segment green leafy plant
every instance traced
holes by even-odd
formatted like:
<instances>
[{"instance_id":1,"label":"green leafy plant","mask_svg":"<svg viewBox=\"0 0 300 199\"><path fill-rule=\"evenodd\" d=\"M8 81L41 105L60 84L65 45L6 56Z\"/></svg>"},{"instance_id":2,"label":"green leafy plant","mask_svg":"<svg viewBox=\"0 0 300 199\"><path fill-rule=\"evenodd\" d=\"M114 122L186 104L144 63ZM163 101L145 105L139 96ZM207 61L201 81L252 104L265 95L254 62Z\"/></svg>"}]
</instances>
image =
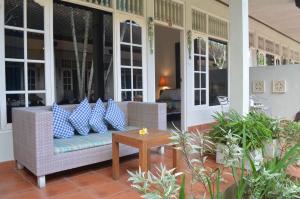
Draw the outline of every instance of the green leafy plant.
<instances>
[{"instance_id":1,"label":"green leafy plant","mask_svg":"<svg viewBox=\"0 0 300 199\"><path fill-rule=\"evenodd\" d=\"M300 187L297 183L293 182L290 178L286 173L286 169L296 161L297 161L299 152L299 145L297 144L291 148L285 153L283 157L273 159L266 162L262 167L258 169L252 163L252 174L245 177L247 184L248 188L247 193L251 199L267 199L280 198L289 199L300 198Z\"/></svg>"},{"instance_id":2,"label":"green leafy plant","mask_svg":"<svg viewBox=\"0 0 300 199\"><path fill-rule=\"evenodd\" d=\"M263 148L265 140L272 139L273 133L271 129L277 129L273 124L270 119L260 113L254 112L249 113L247 116L241 116L235 111L232 110L227 113L217 113L214 117L217 123L213 128L210 133L216 143L220 143L227 144L226 133L231 132L235 135L242 137L244 132L246 136L246 148L250 150L254 150L258 148ZM241 139L239 145L242 146L242 141ZM261 122L260 119L264 119Z\"/></svg>"},{"instance_id":3,"label":"green leafy plant","mask_svg":"<svg viewBox=\"0 0 300 199\"><path fill-rule=\"evenodd\" d=\"M133 187L139 191L144 194L142 198L149 199L165 199L176 198L181 187L177 184L177 180L178 176L182 175L182 173L174 173L175 169L168 170L165 166L161 164L160 167L156 167L156 173L154 174L151 172L142 172L140 168L138 172L132 172L128 171L130 178L127 180L132 183L132 187Z\"/></svg>"},{"instance_id":4,"label":"green leafy plant","mask_svg":"<svg viewBox=\"0 0 300 199\"><path fill-rule=\"evenodd\" d=\"M279 125L280 129L279 136L281 140L283 147L282 145L282 150L283 152L289 148L300 142L300 123L298 122L290 121L282 120Z\"/></svg>"},{"instance_id":5,"label":"green leafy plant","mask_svg":"<svg viewBox=\"0 0 300 199\"><path fill-rule=\"evenodd\" d=\"M215 147L211 139L211 137L205 134L198 132L193 133L181 131L178 129L171 134L172 145L175 145L177 150L181 151L184 159L187 165L187 169L186 172L192 177L191 184L200 183L204 186L204 191L200 192L196 190L193 190L191 185L192 197L208 198L215 199L222 199L223 197L220 189L220 185L222 181L223 167L215 168L210 168L206 166L208 155L214 153ZM185 187L184 183L185 179L181 182L181 186L174 186L177 177L181 174L171 174L175 171L173 169L168 171L161 165L155 175L149 171L147 175L140 170L135 173L129 172L130 178L128 180L132 182L132 186L144 194L143 197L148 199L169 198L180 196L182 199L184 194L183 191ZM231 166L236 165L236 160L228 160L233 156L229 154L227 162ZM166 189L164 185L168 184L172 184L171 190ZM229 152L238 153L232 150ZM168 182L170 183L162 183L162 181ZM239 154L241 149L239 147ZM179 191L179 193L174 194Z\"/></svg>"},{"instance_id":6,"label":"green leafy plant","mask_svg":"<svg viewBox=\"0 0 300 199\"><path fill-rule=\"evenodd\" d=\"M275 121L263 115L252 113L245 117L239 115L235 112L231 112L229 117L222 113L218 113L217 116L220 122L216 126L213 133L209 135L197 132L187 132L176 129L171 135L172 145L176 145L176 149L182 153L188 169L184 173L192 177L191 185L194 183L201 183L205 189L203 193L191 187L191 194L188 198L196 198L223 199L224 195L221 191L220 186L223 181L224 170L221 166L213 169L206 166L208 154L215 153L215 147L211 135L218 135L222 138L216 137L219 142L224 142L228 147L225 148L225 163L231 170L231 174L235 182L233 194L225 199L287 199L300 198L300 188L299 184L291 180L286 173L287 168L299 160L300 147L299 140L293 142L296 143L290 146L282 156L268 160L262 164L256 165L254 161L251 157L250 149L257 145L252 144L250 148L249 143L249 133L253 132L253 123L260 127L255 127L257 132L260 129L269 129L264 133L265 139L272 138L273 134L268 131L277 132L278 127ZM143 198L152 199L167 199L176 198L185 199L186 195L185 191L187 186L185 176L180 173L174 173L174 169L168 170L162 165L156 168L156 173L138 171L137 173L129 172L131 182L133 187L143 193ZM299 133L300 125L293 123L289 123L284 125L280 125L279 135L286 131L290 131L291 135ZM250 173L245 171L245 162L250 161L251 169ZM236 164L241 164L241 168L237 168ZM179 176L183 176L179 184ZM258 118L261 121L257 123ZM251 132L248 127L252 128Z\"/></svg>"}]
</instances>

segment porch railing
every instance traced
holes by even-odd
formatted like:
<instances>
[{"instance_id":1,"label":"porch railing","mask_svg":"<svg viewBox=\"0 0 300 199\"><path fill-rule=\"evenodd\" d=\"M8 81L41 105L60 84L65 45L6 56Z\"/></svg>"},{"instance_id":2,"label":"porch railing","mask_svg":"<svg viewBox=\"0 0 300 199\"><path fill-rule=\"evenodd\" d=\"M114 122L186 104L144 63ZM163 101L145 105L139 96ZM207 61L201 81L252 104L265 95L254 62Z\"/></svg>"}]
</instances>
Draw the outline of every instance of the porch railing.
<instances>
[{"instance_id":1,"label":"porch railing","mask_svg":"<svg viewBox=\"0 0 300 199\"><path fill-rule=\"evenodd\" d=\"M183 25L184 7L182 3L177 2L173 0L154 0L154 16L155 20L164 22L169 24L170 25L174 25L178 26L183 27Z\"/></svg>"},{"instance_id":2,"label":"porch railing","mask_svg":"<svg viewBox=\"0 0 300 199\"><path fill-rule=\"evenodd\" d=\"M142 16L143 14L144 9L143 0L116 0L116 6L118 10Z\"/></svg>"}]
</instances>

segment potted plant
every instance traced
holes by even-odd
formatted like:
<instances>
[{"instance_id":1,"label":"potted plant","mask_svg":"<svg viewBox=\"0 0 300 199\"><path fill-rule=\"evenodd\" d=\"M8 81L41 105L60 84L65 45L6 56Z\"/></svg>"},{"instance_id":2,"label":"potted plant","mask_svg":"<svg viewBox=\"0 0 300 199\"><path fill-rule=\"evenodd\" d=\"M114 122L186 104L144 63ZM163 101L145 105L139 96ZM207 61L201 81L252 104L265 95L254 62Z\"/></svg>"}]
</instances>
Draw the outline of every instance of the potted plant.
<instances>
[{"instance_id":1,"label":"potted plant","mask_svg":"<svg viewBox=\"0 0 300 199\"><path fill-rule=\"evenodd\" d=\"M254 111L249 113L249 117L250 117L254 120L258 121L268 129L270 130L271 134L263 143L263 157L267 159L271 159L279 156L280 152L279 136L280 130L279 120L273 118L269 116L264 113L260 112L254 112Z\"/></svg>"},{"instance_id":2,"label":"potted plant","mask_svg":"<svg viewBox=\"0 0 300 199\"><path fill-rule=\"evenodd\" d=\"M281 156L286 153L287 150L292 147L296 144L300 142L300 123L298 122L286 120L282 120L279 124L280 128L279 137L279 152ZM300 162L299 159L296 163L297 166L300 166Z\"/></svg>"},{"instance_id":3,"label":"potted plant","mask_svg":"<svg viewBox=\"0 0 300 199\"><path fill-rule=\"evenodd\" d=\"M281 157L275 158L267 161L258 167L256 167L253 161L249 156L249 152L246 145L246 135L244 130L242 134L242 149L237 145L235 137L232 132L228 132L228 141L233 144L229 156L224 157L229 164L235 184L225 191L221 191L222 182L222 176L229 172L224 172L223 167L221 167L211 169L205 164L207 160L207 152L212 152L213 144L210 137L204 134L180 131L172 132L172 145L175 145L177 150L181 151L184 160L187 166L187 170L182 173L174 173L174 169L168 170L162 165L157 168L157 172L153 173L149 171L146 173L140 170L136 172L129 172L130 177L129 180L132 184L132 186L143 194L142 198L151 199L163 199L180 198L178 199L193 198L222 199L252 199L250 198L263 199L280 198L289 199L300 198L300 185L291 180L289 176L285 173L286 169L296 160L300 149L299 144L297 144L287 150L287 152ZM250 163L252 172L244 173L244 164L247 159ZM192 188L192 183L200 183L205 189L205 193L201 190ZM235 164L239 161L243 163L241 169L236 169ZM185 175L192 176L191 180L185 180ZM241 159L233 154L239 154L242 150L242 154ZM189 196L185 190L190 187L191 189ZM182 175L181 183L179 179Z\"/></svg>"},{"instance_id":4,"label":"potted plant","mask_svg":"<svg viewBox=\"0 0 300 199\"><path fill-rule=\"evenodd\" d=\"M262 148L264 148L264 142L272 138L272 131L262 122L258 118L260 113L252 112L246 116L242 116L232 110L227 113L217 113L214 117L217 123L213 128L210 133L216 143L216 161L220 164L224 164L223 157L226 156L226 150L230 149L231 145L228 141L228 133L232 134L239 143L239 146L242 146L242 135L245 134L246 147L250 152L250 156L257 166L263 162L263 155ZM246 162L245 168L250 170L250 163Z\"/></svg>"}]
</instances>

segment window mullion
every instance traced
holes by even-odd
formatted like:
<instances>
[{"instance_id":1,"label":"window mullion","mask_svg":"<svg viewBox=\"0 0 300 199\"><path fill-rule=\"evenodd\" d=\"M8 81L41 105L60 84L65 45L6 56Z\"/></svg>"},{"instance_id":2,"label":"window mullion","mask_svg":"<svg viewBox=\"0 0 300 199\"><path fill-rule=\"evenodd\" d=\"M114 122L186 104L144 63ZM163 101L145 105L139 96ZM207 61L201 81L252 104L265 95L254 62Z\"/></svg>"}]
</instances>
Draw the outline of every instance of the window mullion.
<instances>
[{"instance_id":1,"label":"window mullion","mask_svg":"<svg viewBox=\"0 0 300 199\"><path fill-rule=\"evenodd\" d=\"M133 38L132 29L132 23L133 23L131 20L130 27L130 47L131 55L130 53L131 57L131 101L134 101L134 96L133 92L134 94L133 89L134 91L133 85L134 87L133 82L133 44L132 46L133 42Z\"/></svg>"},{"instance_id":2,"label":"window mullion","mask_svg":"<svg viewBox=\"0 0 300 199\"><path fill-rule=\"evenodd\" d=\"M25 105L27 108L29 104L28 99L28 67L28 63L27 59L28 57L27 46L28 44L27 39L28 41L27 34L27 0L24 0L23 13L24 13L23 18L23 25L25 29L23 35L24 33L24 75L25 93Z\"/></svg>"}]
</instances>

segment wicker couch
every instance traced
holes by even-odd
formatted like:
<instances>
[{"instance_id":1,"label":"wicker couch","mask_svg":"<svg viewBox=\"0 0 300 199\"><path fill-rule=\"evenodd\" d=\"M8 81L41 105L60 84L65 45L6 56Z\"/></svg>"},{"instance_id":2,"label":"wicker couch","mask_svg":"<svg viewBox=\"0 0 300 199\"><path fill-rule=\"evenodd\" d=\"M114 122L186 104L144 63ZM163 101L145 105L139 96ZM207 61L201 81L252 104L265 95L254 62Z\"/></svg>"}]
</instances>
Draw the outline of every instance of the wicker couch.
<instances>
[{"instance_id":1,"label":"wicker couch","mask_svg":"<svg viewBox=\"0 0 300 199\"><path fill-rule=\"evenodd\" d=\"M73 151L59 153L55 153L55 140L53 136L52 116L51 107L34 107L30 108L17 108L13 110L13 132L14 154L19 169L25 167L37 176L38 187L44 187L46 183L45 176L53 173L100 162L112 159L112 154L111 141L101 145ZM127 117L128 126L137 128L144 127L151 128L166 129L166 104L160 103L121 102L117 105L123 110ZM137 150L128 146L122 145L120 147L120 156L125 156L139 152ZM65 105L64 108L68 110L73 110L77 105Z\"/></svg>"}]
</instances>

